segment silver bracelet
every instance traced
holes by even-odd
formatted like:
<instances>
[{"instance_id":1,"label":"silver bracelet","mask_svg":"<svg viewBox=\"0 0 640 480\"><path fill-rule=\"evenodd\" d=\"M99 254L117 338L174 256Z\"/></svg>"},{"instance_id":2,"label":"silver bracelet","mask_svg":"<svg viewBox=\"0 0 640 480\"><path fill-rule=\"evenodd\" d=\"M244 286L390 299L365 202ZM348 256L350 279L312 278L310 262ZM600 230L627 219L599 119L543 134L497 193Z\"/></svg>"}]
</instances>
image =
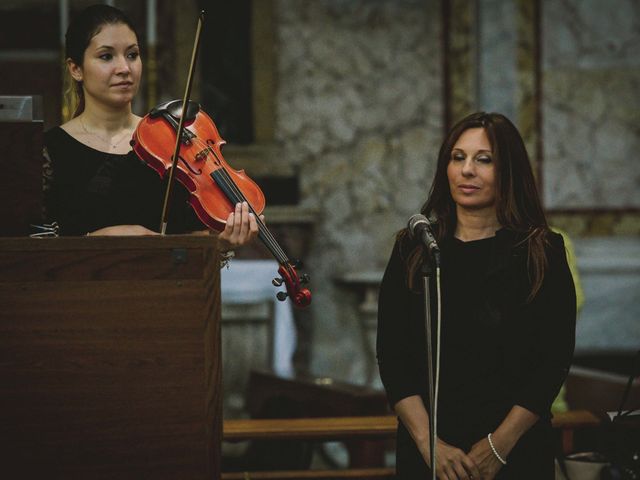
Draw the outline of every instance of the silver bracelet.
<instances>
[{"instance_id":1,"label":"silver bracelet","mask_svg":"<svg viewBox=\"0 0 640 480\"><path fill-rule=\"evenodd\" d=\"M496 458L499 460L502 465L507 465L507 463L498 453L496 449L493 444L491 436L493 435L490 432L487 436L488 441L491 449Z\"/></svg>"},{"instance_id":2,"label":"silver bracelet","mask_svg":"<svg viewBox=\"0 0 640 480\"><path fill-rule=\"evenodd\" d=\"M229 264L232 258L234 258L235 254L234 250L230 250L226 252L220 252L220 267L221 269L225 267L228 269L229 268Z\"/></svg>"}]
</instances>

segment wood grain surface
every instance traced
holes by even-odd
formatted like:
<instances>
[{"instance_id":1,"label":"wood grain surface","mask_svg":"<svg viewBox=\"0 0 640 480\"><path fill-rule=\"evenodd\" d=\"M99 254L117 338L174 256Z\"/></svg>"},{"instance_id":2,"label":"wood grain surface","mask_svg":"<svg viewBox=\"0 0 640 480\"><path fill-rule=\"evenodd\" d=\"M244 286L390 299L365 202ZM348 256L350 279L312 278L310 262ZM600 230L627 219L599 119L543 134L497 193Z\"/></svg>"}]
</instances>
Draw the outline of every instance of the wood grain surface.
<instances>
[{"instance_id":1,"label":"wood grain surface","mask_svg":"<svg viewBox=\"0 0 640 480\"><path fill-rule=\"evenodd\" d=\"M221 423L219 340L219 271L214 237L175 237L136 238L0 239L0 477L5 478L61 478L177 479L218 478Z\"/></svg>"}]
</instances>

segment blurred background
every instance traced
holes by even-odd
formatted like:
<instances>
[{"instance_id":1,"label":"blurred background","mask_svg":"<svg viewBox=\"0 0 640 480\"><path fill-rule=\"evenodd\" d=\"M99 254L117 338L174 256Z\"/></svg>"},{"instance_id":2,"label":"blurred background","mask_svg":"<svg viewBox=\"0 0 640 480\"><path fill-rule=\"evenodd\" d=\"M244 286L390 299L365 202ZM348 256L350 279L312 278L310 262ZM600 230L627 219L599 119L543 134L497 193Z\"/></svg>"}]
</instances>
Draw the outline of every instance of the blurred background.
<instances>
[{"instance_id":1,"label":"blurred background","mask_svg":"<svg viewBox=\"0 0 640 480\"><path fill-rule=\"evenodd\" d=\"M228 163L255 178L267 194L266 220L292 257L303 259L314 297L310 310L291 312L294 321L275 327L272 300L242 295L224 306L223 327L227 416L244 416L248 409L244 395L252 368L273 369L279 351L286 350L280 373L308 376L317 384L351 384L375 390L380 388L374 354L377 290L396 233L426 200L444 132L458 119L476 110L503 112L515 122L525 138L550 223L572 239L583 302L577 325L576 367L597 370L622 385L631 371L631 359L640 346L640 3L635 0L249 0L134 0L109 2L125 11L138 26L144 67L143 83L135 103L135 113L143 115L159 101L182 98L199 9L207 12L192 98L213 117L228 145L222 150ZM95 1L65 0L2 0L0 8L0 95L41 95L45 130L61 123L63 38L70 17ZM607 395L605 388L589 403L578 385L568 397L573 408L589 407ZM239 253L239 260L266 259L269 254L259 245ZM616 409L622 391L618 388L599 408ZM232 265L230 271L247 280L252 274Z\"/></svg>"}]
</instances>

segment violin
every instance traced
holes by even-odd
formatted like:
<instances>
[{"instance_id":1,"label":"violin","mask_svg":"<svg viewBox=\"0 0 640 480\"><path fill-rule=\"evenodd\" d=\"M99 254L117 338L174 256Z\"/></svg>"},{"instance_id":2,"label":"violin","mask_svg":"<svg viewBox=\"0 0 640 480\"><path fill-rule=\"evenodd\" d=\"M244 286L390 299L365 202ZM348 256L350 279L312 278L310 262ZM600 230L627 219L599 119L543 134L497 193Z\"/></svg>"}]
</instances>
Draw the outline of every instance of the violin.
<instances>
[{"instance_id":1,"label":"violin","mask_svg":"<svg viewBox=\"0 0 640 480\"><path fill-rule=\"evenodd\" d=\"M299 278L295 267L259 216L265 208L265 197L258 185L241 170L237 171L230 167L222 155L221 148L226 142L222 139L214 122L195 102L188 101L186 109L182 100L172 100L156 106L140 121L133 135L131 143L136 155L163 177L175 167L174 176L190 193L189 202L200 220L213 230L222 231L226 223L226 219L239 202L247 202L250 212L255 215L259 231L258 236L280 265L278 272L281 277L272 279L274 286L286 285L286 293L281 291L275 296L283 302L288 296L296 306L304 307L310 304L312 292L301 286L308 282L309 276L303 273ZM174 143L178 143L177 137L181 120L183 124L177 161L174 161Z\"/></svg>"}]
</instances>

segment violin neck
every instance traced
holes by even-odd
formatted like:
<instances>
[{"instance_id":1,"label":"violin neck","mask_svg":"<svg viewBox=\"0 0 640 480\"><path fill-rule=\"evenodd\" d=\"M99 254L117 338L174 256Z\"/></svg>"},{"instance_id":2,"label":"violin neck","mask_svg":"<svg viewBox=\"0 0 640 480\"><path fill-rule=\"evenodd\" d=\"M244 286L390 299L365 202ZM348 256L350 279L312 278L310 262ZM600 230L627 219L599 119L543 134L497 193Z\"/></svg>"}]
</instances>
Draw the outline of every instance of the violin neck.
<instances>
[{"instance_id":1,"label":"violin neck","mask_svg":"<svg viewBox=\"0 0 640 480\"><path fill-rule=\"evenodd\" d=\"M274 237L259 216L238 186L235 183L233 179L223 167L217 169L210 174L212 178L230 201L233 205L243 202L247 202L250 212L254 214L258 225L259 231L258 236L263 243L281 265L285 265L289 263L289 259Z\"/></svg>"},{"instance_id":2,"label":"violin neck","mask_svg":"<svg viewBox=\"0 0 640 480\"><path fill-rule=\"evenodd\" d=\"M289 259L284 251L280 246L264 223L260 220L258 215L256 215L259 231L258 235L260 239L266 247L281 265L286 265L290 263ZM253 209L250 207L252 211Z\"/></svg>"}]
</instances>

